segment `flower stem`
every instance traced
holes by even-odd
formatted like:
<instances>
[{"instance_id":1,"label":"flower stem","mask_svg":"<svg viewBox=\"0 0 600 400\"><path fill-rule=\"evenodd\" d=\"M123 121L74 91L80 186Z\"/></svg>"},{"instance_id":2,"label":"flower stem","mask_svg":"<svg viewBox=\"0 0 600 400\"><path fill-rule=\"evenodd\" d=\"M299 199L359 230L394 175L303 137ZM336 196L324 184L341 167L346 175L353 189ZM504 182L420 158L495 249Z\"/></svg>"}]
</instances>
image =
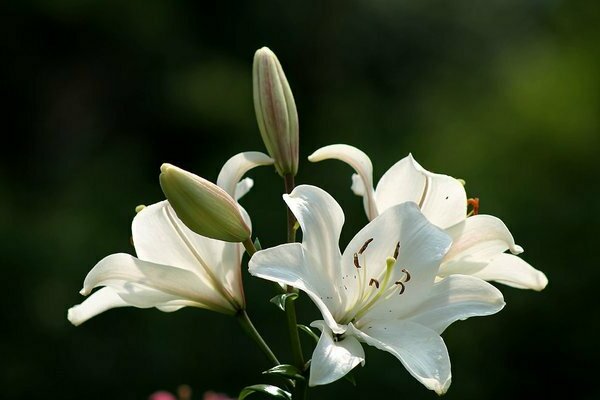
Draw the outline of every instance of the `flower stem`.
<instances>
[{"instance_id":1,"label":"flower stem","mask_svg":"<svg viewBox=\"0 0 600 400\"><path fill-rule=\"evenodd\" d=\"M241 243L244 245L246 251L251 258L255 252L256 253L257 250L253 243L251 238L247 238L244 242Z\"/></svg>"},{"instance_id":2,"label":"flower stem","mask_svg":"<svg viewBox=\"0 0 600 400\"><path fill-rule=\"evenodd\" d=\"M296 223L296 219L294 215L288 207L287 209L287 242L291 243L295 242L296 230L294 227ZM286 174L284 177L285 183L285 191L288 195L295 187L294 176L290 174Z\"/></svg>"},{"instance_id":3,"label":"flower stem","mask_svg":"<svg viewBox=\"0 0 600 400\"><path fill-rule=\"evenodd\" d=\"M285 309L286 311L287 321L294 362L301 371L304 371L305 365L298 331L295 305L293 300L287 300ZM287 208L287 240L289 244L295 242L296 231L295 226L296 222L296 218L289 208ZM298 400L307 399L306 381L297 381L296 390ZM285 186L285 190L288 195L295 188L294 175L290 174L284 175ZM291 294L298 291L289 285L286 291Z\"/></svg>"},{"instance_id":4,"label":"flower stem","mask_svg":"<svg viewBox=\"0 0 600 400\"><path fill-rule=\"evenodd\" d=\"M255 342L271 362L276 366L280 364L279 360L277 358L254 326L249 317L246 310L240 310L236 315L236 317L243 329Z\"/></svg>"}]
</instances>

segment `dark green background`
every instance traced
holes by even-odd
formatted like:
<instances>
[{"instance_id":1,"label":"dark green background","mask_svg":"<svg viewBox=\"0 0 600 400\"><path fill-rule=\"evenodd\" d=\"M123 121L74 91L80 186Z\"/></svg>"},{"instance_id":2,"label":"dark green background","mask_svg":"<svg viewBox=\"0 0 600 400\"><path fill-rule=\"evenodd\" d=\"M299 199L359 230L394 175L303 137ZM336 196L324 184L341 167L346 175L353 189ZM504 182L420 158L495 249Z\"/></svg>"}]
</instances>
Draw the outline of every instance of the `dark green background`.
<instances>
[{"instance_id":1,"label":"dark green background","mask_svg":"<svg viewBox=\"0 0 600 400\"><path fill-rule=\"evenodd\" d=\"M66 309L82 300L78 292L89 269L106 254L133 251L128 242L135 205L162 200L157 173L162 162L170 162L214 180L223 162L237 152L263 149L254 118L251 85L251 58L256 49L266 44L278 54L294 92L300 118L302 160L320 146L340 142L358 146L373 158L376 178L410 151L425 168L466 179L469 195L480 197L482 212L502 217L525 252L523 258L546 273L551 284L541 293L501 287L508 306L498 315L454 324L444 335L453 363L453 382L446 399L546 398L564 389L578 399L593 399L598 371L598 265L600 112L600 3L593 1L496 0L480 1L283 1L251 2L51 0L2 2L0 20L2 123L0 178L0 256L2 271L0 397L8 399L143 399L153 391L190 383L198 400L208 388L235 395L243 386L266 381L259 373L269 365L231 318L198 309L185 309L171 314L130 308L109 311L76 328L66 321ZM391 355L367 347L367 366L356 373L357 388L344 381L312 390L312 398L380 398L435 399ZM270 167L251 172L256 188L242 201L264 246L279 244L286 236L281 182ZM350 167L335 161L312 165L303 161L297 181L323 187L337 198L347 213L342 245L366 222L360 199L350 194ZM283 315L268 303L272 286L245 275L249 312L282 359L289 360ZM304 297L298 303L300 320L307 324L319 315Z\"/></svg>"}]
</instances>

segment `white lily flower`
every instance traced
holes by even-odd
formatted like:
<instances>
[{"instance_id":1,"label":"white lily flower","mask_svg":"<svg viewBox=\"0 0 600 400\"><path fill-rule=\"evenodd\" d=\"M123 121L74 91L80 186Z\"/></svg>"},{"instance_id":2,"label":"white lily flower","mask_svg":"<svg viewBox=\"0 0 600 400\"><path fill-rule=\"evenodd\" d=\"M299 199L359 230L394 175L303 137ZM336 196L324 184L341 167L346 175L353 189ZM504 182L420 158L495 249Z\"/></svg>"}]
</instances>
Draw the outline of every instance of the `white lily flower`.
<instances>
[{"instance_id":1,"label":"white lily flower","mask_svg":"<svg viewBox=\"0 0 600 400\"><path fill-rule=\"evenodd\" d=\"M410 202L391 207L368 224L351 240L342 254L339 248L339 238L345 216L339 205L328 193L314 186L300 185L283 198L296 217L302 230L303 242L282 245L257 252L249 261L249 272L255 276L295 287L307 293L322 313L323 321L316 321L311 325L323 331L312 356L309 385L313 386L330 383L340 378L366 359L360 341L389 352L399 359L409 372L428 388L440 394L446 391L451 382L450 362L447 350L440 335L452 322L473 316L494 314L504 307L503 295L489 283L475 277L456 275L435 283L440 263L452 243L450 237L440 229L429 223L414 203Z\"/></svg>"},{"instance_id":2,"label":"white lily flower","mask_svg":"<svg viewBox=\"0 0 600 400\"><path fill-rule=\"evenodd\" d=\"M240 265L244 249L242 244L221 241L201 236L193 232L182 223L166 200L143 208L135 217L132 224L132 235L137 257L122 253L109 255L98 263L86 276L81 294L88 296L95 287L104 286L83 302L67 310L70 323L78 325L109 309L127 306L142 308L155 307L162 311L171 312L186 306L205 308L227 314L234 314L245 307ZM273 160L265 154L257 152L239 153L226 162L218 176L218 185L238 201L254 184L251 178L240 180L245 173L256 166L273 164ZM244 209L239 205L246 223L250 226L250 220Z\"/></svg>"},{"instance_id":3,"label":"white lily flower","mask_svg":"<svg viewBox=\"0 0 600 400\"><path fill-rule=\"evenodd\" d=\"M445 230L453 238L453 245L443 261L439 273L440 278L454 274L463 274L475 276L488 281L494 281L517 288L543 290L549 281L544 274L516 256L523 252L523 248L516 244L509 230L500 219L489 215L474 215L467 218L467 197L462 182L452 177L427 171L410 155L400 160L385 172L375 188L373 183L372 162L365 153L354 147L342 144L337 144L323 147L309 156L309 160L315 162L327 159L338 159L350 165L357 173L352 175L352 190L357 195L362 196L366 214L371 221L390 207L408 201L416 202L425 216L435 225ZM512 254L505 253L508 249Z\"/></svg>"}]
</instances>

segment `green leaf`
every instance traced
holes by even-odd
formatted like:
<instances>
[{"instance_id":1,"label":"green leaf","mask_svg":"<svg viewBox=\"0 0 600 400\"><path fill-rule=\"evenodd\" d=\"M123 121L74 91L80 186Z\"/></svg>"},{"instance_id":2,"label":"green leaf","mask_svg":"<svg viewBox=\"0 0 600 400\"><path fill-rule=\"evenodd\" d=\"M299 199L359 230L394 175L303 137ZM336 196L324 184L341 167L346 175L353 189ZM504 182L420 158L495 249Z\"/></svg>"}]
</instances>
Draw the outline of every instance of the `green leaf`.
<instances>
[{"instance_id":1,"label":"green leaf","mask_svg":"<svg viewBox=\"0 0 600 400\"><path fill-rule=\"evenodd\" d=\"M274 304L283 311L285 311L285 307L288 300L292 301L298 298L298 293L286 293L278 295L277 295L270 299L270 302Z\"/></svg>"},{"instance_id":2,"label":"green leaf","mask_svg":"<svg viewBox=\"0 0 600 400\"><path fill-rule=\"evenodd\" d=\"M242 400L254 393L259 393L266 394L273 398L278 399L292 400L292 394L276 386L265 384L258 384L250 386L246 387L240 392L239 396L239 400Z\"/></svg>"},{"instance_id":3,"label":"green leaf","mask_svg":"<svg viewBox=\"0 0 600 400\"><path fill-rule=\"evenodd\" d=\"M256 237L254 241L254 246L258 252L259 251L262 250L262 247L258 237Z\"/></svg>"},{"instance_id":4,"label":"green leaf","mask_svg":"<svg viewBox=\"0 0 600 400\"><path fill-rule=\"evenodd\" d=\"M345 375L344 378L344 379L348 381L355 387L357 386L356 380L351 370L350 372Z\"/></svg>"},{"instance_id":5,"label":"green leaf","mask_svg":"<svg viewBox=\"0 0 600 400\"><path fill-rule=\"evenodd\" d=\"M289 364L281 364L261 373L271 375L277 375L296 380L304 380L305 378L297 367Z\"/></svg>"},{"instance_id":6,"label":"green leaf","mask_svg":"<svg viewBox=\"0 0 600 400\"><path fill-rule=\"evenodd\" d=\"M305 325L298 324L297 327L302 331L306 333L316 341L314 342L318 342L319 340L319 336L317 336L311 328Z\"/></svg>"}]
</instances>

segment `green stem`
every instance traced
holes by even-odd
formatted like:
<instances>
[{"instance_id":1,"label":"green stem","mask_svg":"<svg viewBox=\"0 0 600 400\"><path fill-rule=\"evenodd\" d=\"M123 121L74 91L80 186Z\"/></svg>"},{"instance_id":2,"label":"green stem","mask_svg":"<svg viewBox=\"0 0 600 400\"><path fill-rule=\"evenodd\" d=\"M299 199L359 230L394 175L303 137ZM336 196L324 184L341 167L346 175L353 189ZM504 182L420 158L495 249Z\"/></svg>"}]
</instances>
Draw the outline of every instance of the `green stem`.
<instances>
[{"instance_id":1,"label":"green stem","mask_svg":"<svg viewBox=\"0 0 600 400\"><path fill-rule=\"evenodd\" d=\"M285 309L287 318L288 329L294 362L301 371L304 371L305 364L298 331L295 305L293 300L287 300ZM294 215L288 207L287 210L287 240L289 244L295 242L296 231L295 228L296 220ZM297 381L296 390L296 398L300 400L307 398L306 381ZM284 176L285 186L285 190L288 195L295 187L294 177L291 173ZM292 287L288 285L287 292L290 293L298 292Z\"/></svg>"},{"instance_id":2,"label":"green stem","mask_svg":"<svg viewBox=\"0 0 600 400\"><path fill-rule=\"evenodd\" d=\"M287 242L291 243L295 242L296 230L294 227L296 223L296 219L294 215L288 207L287 209ZM295 186L294 180L294 176L290 174L284 175L285 185L285 190L287 194L291 193Z\"/></svg>"},{"instance_id":3,"label":"green stem","mask_svg":"<svg viewBox=\"0 0 600 400\"><path fill-rule=\"evenodd\" d=\"M245 310L240 310L236 315L236 317L243 329L255 342L271 362L276 366L280 364L279 360L277 358L254 326Z\"/></svg>"},{"instance_id":4,"label":"green stem","mask_svg":"<svg viewBox=\"0 0 600 400\"><path fill-rule=\"evenodd\" d=\"M253 243L251 238L250 237L243 242L242 242L249 256L252 257L254 253L258 252L257 251L257 250Z\"/></svg>"}]
</instances>

